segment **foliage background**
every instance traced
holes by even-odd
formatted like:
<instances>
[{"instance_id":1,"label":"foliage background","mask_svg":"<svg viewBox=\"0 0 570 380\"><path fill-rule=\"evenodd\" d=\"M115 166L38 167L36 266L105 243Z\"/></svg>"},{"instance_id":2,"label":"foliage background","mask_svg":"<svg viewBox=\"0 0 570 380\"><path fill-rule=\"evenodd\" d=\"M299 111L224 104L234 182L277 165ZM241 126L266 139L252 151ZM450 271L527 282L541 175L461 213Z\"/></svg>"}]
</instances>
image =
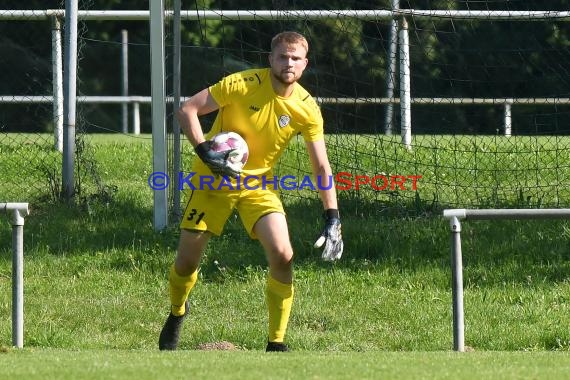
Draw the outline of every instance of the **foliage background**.
<instances>
[{"instance_id":1,"label":"foliage background","mask_svg":"<svg viewBox=\"0 0 570 380\"><path fill-rule=\"evenodd\" d=\"M530 22L455 21L410 19L412 86L413 97L570 97L570 23L564 21ZM367 22L340 19L314 22L297 20L240 22L214 20L182 21L182 95L187 96L212 83L224 74L237 69L265 65L271 36L282 29L298 29L308 36L311 44L310 67L302 81L316 97L385 97L389 21ZM149 27L146 21L87 21L82 29L78 92L84 95L121 95L120 41L121 29L129 32L129 95L150 95ZM51 93L51 38L49 21L0 21L0 74L0 95L35 95ZM413 116L415 133L451 133L496 134L502 119L502 106L443 106L415 107ZM277 0L271 1L253 0L249 2L199 0L182 2L182 9L297 9L390 9L390 0L356 1L327 0L297 1ZM513 119L517 134L569 134L569 106L528 106L514 110ZM400 8L483 10L570 10L570 0L534 1L427 1L400 1ZM374 133L382 130L380 121L384 118L384 106L349 107L339 108L326 106L323 110L331 132L343 133L358 132ZM53 129L50 107L37 107L22 112L22 106L2 104L0 123L3 130L49 132ZM120 105L81 105L85 132L120 131ZM104 10L147 10L149 2L137 0L79 0L79 9ZM64 1L26 1L8 0L2 2L1 9L37 9L64 8ZM143 107L142 132L150 131L150 107Z\"/></svg>"}]
</instances>

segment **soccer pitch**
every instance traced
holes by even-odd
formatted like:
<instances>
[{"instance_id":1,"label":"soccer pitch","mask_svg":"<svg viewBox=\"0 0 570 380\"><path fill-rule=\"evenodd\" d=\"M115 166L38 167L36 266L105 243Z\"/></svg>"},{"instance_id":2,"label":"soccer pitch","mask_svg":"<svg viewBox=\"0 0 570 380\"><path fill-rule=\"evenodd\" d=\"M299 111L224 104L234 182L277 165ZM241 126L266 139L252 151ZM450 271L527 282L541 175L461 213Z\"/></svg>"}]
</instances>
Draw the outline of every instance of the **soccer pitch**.
<instances>
[{"instance_id":1,"label":"soccer pitch","mask_svg":"<svg viewBox=\"0 0 570 380\"><path fill-rule=\"evenodd\" d=\"M91 141L102 180L118 187L113 199L106 203L95 200L70 207L55 203L33 203L25 225L25 333L23 350L11 349L10 318L0 322L0 378L178 378L182 376L204 378L563 378L568 371L570 311L568 301L570 267L567 253L568 223L562 220L545 223L505 221L466 223L462 231L465 267L466 343L473 351L457 354L452 348L449 225L439 214L412 218L392 214L380 217L366 216L364 210L351 210L343 219L346 255L337 264L322 263L312 244L321 224L318 204L289 204L288 211L296 258L296 295L288 337L293 352L281 356L262 352L266 321L263 291L266 263L259 245L247 237L238 219L229 221L223 237L214 240L206 253L192 301L192 313L185 327L179 352L163 353L157 350L157 338L167 310L167 269L173 257L177 236L176 227L158 234L152 230L152 192L146 183L151 159L150 141L138 138L111 139L102 136ZM0 314L10 316L11 244L9 223L5 223L0 235ZM200 343L230 341L240 349L230 352L198 351Z\"/></svg>"},{"instance_id":2,"label":"soccer pitch","mask_svg":"<svg viewBox=\"0 0 570 380\"><path fill-rule=\"evenodd\" d=\"M351 353L301 352L282 354L269 354L257 352L213 352L201 351L161 353L156 351L92 350L41 350L6 352L0 356L0 375L7 379L25 378L30 379L136 379L140 380L189 378L196 379L455 379L483 379L487 378L508 379L564 379L570 368L570 358L566 353L526 352L487 352L462 354L446 352L355 352Z\"/></svg>"}]
</instances>

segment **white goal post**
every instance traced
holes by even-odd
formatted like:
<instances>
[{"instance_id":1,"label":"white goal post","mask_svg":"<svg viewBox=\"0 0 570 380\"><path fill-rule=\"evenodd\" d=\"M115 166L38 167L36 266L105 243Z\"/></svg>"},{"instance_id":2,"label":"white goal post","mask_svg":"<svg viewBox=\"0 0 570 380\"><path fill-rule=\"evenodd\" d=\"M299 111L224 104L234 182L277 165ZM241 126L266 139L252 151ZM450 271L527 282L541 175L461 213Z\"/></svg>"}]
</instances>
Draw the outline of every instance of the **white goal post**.
<instances>
[{"instance_id":1,"label":"white goal post","mask_svg":"<svg viewBox=\"0 0 570 380\"><path fill-rule=\"evenodd\" d=\"M18 348L23 348L23 332L24 318L23 305L24 301L23 290L23 231L24 219L29 213L28 203L0 203L0 210L11 213L12 237L12 249L13 253L12 264L12 345Z\"/></svg>"},{"instance_id":2,"label":"white goal post","mask_svg":"<svg viewBox=\"0 0 570 380\"><path fill-rule=\"evenodd\" d=\"M452 280L453 335L453 347L455 351L465 352L465 345L463 293L463 271L461 241L461 220L477 220L518 219L570 219L570 209L564 208L562 209L447 209L443 211L443 216L449 220L451 232L451 258Z\"/></svg>"}]
</instances>

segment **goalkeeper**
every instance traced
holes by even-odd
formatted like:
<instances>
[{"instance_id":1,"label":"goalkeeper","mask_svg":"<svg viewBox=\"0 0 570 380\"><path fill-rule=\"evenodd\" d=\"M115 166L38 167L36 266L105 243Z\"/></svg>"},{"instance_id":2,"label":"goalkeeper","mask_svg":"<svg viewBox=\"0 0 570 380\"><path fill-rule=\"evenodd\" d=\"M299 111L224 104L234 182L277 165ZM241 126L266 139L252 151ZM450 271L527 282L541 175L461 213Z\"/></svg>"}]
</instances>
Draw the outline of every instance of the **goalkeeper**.
<instances>
[{"instance_id":1,"label":"goalkeeper","mask_svg":"<svg viewBox=\"0 0 570 380\"><path fill-rule=\"evenodd\" d=\"M197 153L191 170L196 173L193 180L202 175L236 177L237 173L226 165L223 155L210 149L210 138L221 131L233 131L238 133L248 142L249 158L243 170L242 179L246 174L256 178L273 178L273 167L291 139L298 134L302 135L311 161L314 176L322 178L319 194L322 201L325 220L323 231L314 246L319 248L324 245L322 256L324 260L332 261L340 258L343 250L340 221L335 188L332 184L332 172L325 147L322 115L313 97L298 83L307 65L308 42L300 33L286 31L276 35L272 40L268 68L247 70L229 75L210 87L202 90L183 103L178 112L179 125ZM220 235L226 221L234 209L238 212L244 226L251 238L259 240L266 254L269 268L265 290L269 319L266 351L288 351L285 337L294 295L292 262L293 251L289 237L286 218L276 183L268 187L248 180L247 188L241 187L204 189L188 190L186 208L180 225L181 229L176 257L169 273L170 312L159 336L159 350L176 350L178 343L182 324L189 311L188 297L196 282L200 260L212 235ZM217 115L210 132L204 136L199 117L217 111Z\"/></svg>"}]
</instances>

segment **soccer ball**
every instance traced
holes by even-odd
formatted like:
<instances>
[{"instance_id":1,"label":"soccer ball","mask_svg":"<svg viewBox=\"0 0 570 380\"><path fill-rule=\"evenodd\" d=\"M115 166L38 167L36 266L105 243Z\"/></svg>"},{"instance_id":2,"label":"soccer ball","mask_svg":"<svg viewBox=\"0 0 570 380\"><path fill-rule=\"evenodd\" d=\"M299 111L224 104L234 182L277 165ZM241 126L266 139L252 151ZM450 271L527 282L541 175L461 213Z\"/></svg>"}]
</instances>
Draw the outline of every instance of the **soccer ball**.
<instances>
[{"instance_id":1,"label":"soccer ball","mask_svg":"<svg viewBox=\"0 0 570 380\"><path fill-rule=\"evenodd\" d=\"M211 149L217 152L229 152L227 159L228 166L237 171L241 171L248 159L249 151L247 143L238 133L229 131L231 132L221 132L212 137L211 141L212 141Z\"/></svg>"}]
</instances>

